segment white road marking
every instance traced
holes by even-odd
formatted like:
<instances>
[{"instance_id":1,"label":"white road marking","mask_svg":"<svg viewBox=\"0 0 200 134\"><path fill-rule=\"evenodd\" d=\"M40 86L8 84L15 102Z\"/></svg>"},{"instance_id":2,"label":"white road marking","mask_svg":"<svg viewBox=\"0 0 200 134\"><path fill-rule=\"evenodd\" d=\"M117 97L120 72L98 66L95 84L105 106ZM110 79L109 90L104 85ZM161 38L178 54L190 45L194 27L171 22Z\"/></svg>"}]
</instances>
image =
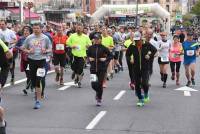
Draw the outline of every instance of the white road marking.
<instances>
[{"instance_id":1,"label":"white road marking","mask_svg":"<svg viewBox=\"0 0 200 134\"><path fill-rule=\"evenodd\" d=\"M186 86L182 87L181 87L177 89L174 89L178 91L183 91L184 92L184 96L191 96L191 92L195 92L199 90L197 90Z\"/></svg>"},{"instance_id":2,"label":"white road marking","mask_svg":"<svg viewBox=\"0 0 200 134\"><path fill-rule=\"evenodd\" d=\"M184 91L184 96L191 96L191 95L190 91Z\"/></svg>"},{"instance_id":3,"label":"white road marking","mask_svg":"<svg viewBox=\"0 0 200 134\"><path fill-rule=\"evenodd\" d=\"M75 85L74 82L68 82L63 84L66 85L56 90L63 91L67 89L70 88L70 87Z\"/></svg>"},{"instance_id":4,"label":"white road marking","mask_svg":"<svg viewBox=\"0 0 200 134\"><path fill-rule=\"evenodd\" d=\"M123 90L121 91L115 96L113 100L119 100L126 92L127 91Z\"/></svg>"},{"instance_id":5,"label":"white road marking","mask_svg":"<svg viewBox=\"0 0 200 134\"><path fill-rule=\"evenodd\" d=\"M86 128L86 130L92 130L98 123L103 117L104 116L106 115L107 111L101 111L89 124Z\"/></svg>"},{"instance_id":6,"label":"white road marking","mask_svg":"<svg viewBox=\"0 0 200 134\"><path fill-rule=\"evenodd\" d=\"M14 82L14 85L20 84L21 83L26 82L27 78L25 78ZM9 84L5 84L4 88L12 86L11 83L7 83ZM47 74L50 74L55 72L55 70L51 70L53 71L48 71Z\"/></svg>"}]
</instances>

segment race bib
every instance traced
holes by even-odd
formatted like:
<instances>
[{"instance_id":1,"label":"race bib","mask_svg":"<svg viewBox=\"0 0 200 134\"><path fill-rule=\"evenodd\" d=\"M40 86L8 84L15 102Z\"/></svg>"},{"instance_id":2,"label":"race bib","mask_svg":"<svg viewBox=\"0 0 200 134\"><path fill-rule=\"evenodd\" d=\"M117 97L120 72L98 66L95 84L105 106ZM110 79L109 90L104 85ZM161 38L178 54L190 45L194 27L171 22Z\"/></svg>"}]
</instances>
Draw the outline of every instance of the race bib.
<instances>
[{"instance_id":1,"label":"race bib","mask_svg":"<svg viewBox=\"0 0 200 134\"><path fill-rule=\"evenodd\" d=\"M168 56L163 56L165 57L161 57L161 62L169 62L169 60Z\"/></svg>"},{"instance_id":2,"label":"race bib","mask_svg":"<svg viewBox=\"0 0 200 134\"><path fill-rule=\"evenodd\" d=\"M194 50L187 50L186 54L188 55L186 56L194 56L195 52Z\"/></svg>"},{"instance_id":3,"label":"race bib","mask_svg":"<svg viewBox=\"0 0 200 134\"><path fill-rule=\"evenodd\" d=\"M90 74L90 82L97 82L98 80L97 75L95 74Z\"/></svg>"},{"instance_id":4,"label":"race bib","mask_svg":"<svg viewBox=\"0 0 200 134\"><path fill-rule=\"evenodd\" d=\"M174 58L179 58L181 56L178 54L173 53L172 56Z\"/></svg>"},{"instance_id":5,"label":"race bib","mask_svg":"<svg viewBox=\"0 0 200 134\"><path fill-rule=\"evenodd\" d=\"M37 76L40 77L44 77L45 75L45 69L43 68L38 68L37 71Z\"/></svg>"},{"instance_id":6,"label":"race bib","mask_svg":"<svg viewBox=\"0 0 200 134\"><path fill-rule=\"evenodd\" d=\"M29 71L30 69L29 65L28 63L26 70Z\"/></svg>"},{"instance_id":7,"label":"race bib","mask_svg":"<svg viewBox=\"0 0 200 134\"><path fill-rule=\"evenodd\" d=\"M79 51L81 50L81 46L79 44L77 47L78 52Z\"/></svg>"},{"instance_id":8,"label":"race bib","mask_svg":"<svg viewBox=\"0 0 200 134\"><path fill-rule=\"evenodd\" d=\"M56 50L64 50L64 44L56 44Z\"/></svg>"}]
</instances>

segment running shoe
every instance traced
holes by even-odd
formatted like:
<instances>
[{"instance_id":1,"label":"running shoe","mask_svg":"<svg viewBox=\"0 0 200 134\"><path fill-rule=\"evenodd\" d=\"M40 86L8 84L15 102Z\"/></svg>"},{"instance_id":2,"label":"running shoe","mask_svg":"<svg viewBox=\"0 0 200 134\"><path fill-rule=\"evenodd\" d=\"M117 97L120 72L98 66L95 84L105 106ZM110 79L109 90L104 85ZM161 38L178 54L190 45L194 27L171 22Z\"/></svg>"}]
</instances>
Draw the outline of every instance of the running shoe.
<instances>
[{"instance_id":1,"label":"running shoe","mask_svg":"<svg viewBox=\"0 0 200 134\"><path fill-rule=\"evenodd\" d=\"M64 85L64 83L63 78L60 78L60 85Z\"/></svg>"},{"instance_id":2,"label":"running shoe","mask_svg":"<svg viewBox=\"0 0 200 134\"><path fill-rule=\"evenodd\" d=\"M142 99L138 100L137 105L139 107L143 107L144 105L144 101L145 100Z\"/></svg>"},{"instance_id":3,"label":"running shoe","mask_svg":"<svg viewBox=\"0 0 200 134\"><path fill-rule=\"evenodd\" d=\"M150 101L150 97L147 95L145 95L144 98L144 103L149 103Z\"/></svg>"},{"instance_id":4,"label":"running shoe","mask_svg":"<svg viewBox=\"0 0 200 134\"><path fill-rule=\"evenodd\" d=\"M163 88L166 88L166 83L163 83Z\"/></svg>"},{"instance_id":5,"label":"running shoe","mask_svg":"<svg viewBox=\"0 0 200 134\"><path fill-rule=\"evenodd\" d=\"M172 75L171 78L173 80L175 80L175 75Z\"/></svg>"},{"instance_id":6,"label":"running shoe","mask_svg":"<svg viewBox=\"0 0 200 134\"><path fill-rule=\"evenodd\" d=\"M193 87L195 84L195 80L193 79L191 79Z\"/></svg>"},{"instance_id":7,"label":"running shoe","mask_svg":"<svg viewBox=\"0 0 200 134\"><path fill-rule=\"evenodd\" d=\"M41 105L39 101L36 101L34 107L34 109L40 109L41 107Z\"/></svg>"},{"instance_id":8,"label":"running shoe","mask_svg":"<svg viewBox=\"0 0 200 134\"><path fill-rule=\"evenodd\" d=\"M100 107L102 104L101 100L97 100L97 102L96 106Z\"/></svg>"},{"instance_id":9,"label":"running shoe","mask_svg":"<svg viewBox=\"0 0 200 134\"><path fill-rule=\"evenodd\" d=\"M24 95L28 95L28 93L26 89L21 90L23 91Z\"/></svg>"},{"instance_id":10,"label":"running shoe","mask_svg":"<svg viewBox=\"0 0 200 134\"><path fill-rule=\"evenodd\" d=\"M135 87L134 83L131 83L130 81L129 86L131 89L132 90L136 89L135 88Z\"/></svg>"},{"instance_id":11,"label":"running shoe","mask_svg":"<svg viewBox=\"0 0 200 134\"><path fill-rule=\"evenodd\" d=\"M186 86L190 87L188 86L191 86L191 81L188 81L186 85Z\"/></svg>"},{"instance_id":12,"label":"running shoe","mask_svg":"<svg viewBox=\"0 0 200 134\"><path fill-rule=\"evenodd\" d=\"M58 72L56 75L55 81L58 82L59 80L59 78L60 76Z\"/></svg>"},{"instance_id":13,"label":"running shoe","mask_svg":"<svg viewBox=\"0 0 200 134\"><path fill-rule=\"evenodd\" d=\"M14 85L14 78L11 78L11 85Z\"/></svg>"},{"instance_id":14,"label":"running shoe","mask_svg":"<svg viewBox=\"0 0 200 134\"><path fill-rule=\"evenodd\" d=\"M81 82L76 83L78 84L78 88L81 88Z\"/></svg>"}]
</instances>

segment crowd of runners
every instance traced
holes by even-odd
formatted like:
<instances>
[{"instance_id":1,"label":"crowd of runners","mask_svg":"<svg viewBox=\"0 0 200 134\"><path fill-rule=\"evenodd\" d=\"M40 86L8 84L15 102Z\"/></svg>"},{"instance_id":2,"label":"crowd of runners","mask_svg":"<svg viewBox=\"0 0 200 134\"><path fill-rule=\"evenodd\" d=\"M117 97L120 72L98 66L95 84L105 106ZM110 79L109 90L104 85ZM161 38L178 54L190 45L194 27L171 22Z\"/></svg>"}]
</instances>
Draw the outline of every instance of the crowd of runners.
<instances>
[{"instance_id":1,"label":"crowd of runners","mask_svg":"<svg viewBox=\"0 0 200 134\"><path fill-rule=\"evenodd\" d=\"M112 79L115 74L121 71L124 71L124 66L123 59L126 59L130 78L129 87L134 90L138 99L136 105L141 107L150 101L149 92L151 85L149 81L153 73L153 65L155 57L157 57L160 70L160 75L163 89L167 87L167 81L169 76L168 72L168 68L171 67L171 72L170 76L178 87L180 84L180 69L182 61L185 68L185 75L187 79L186 86L195 85L195 70L196 58L199 54L199 48L198 39L193 38L193 32L184 30L185 29L178 30L172 35L164 31L157 33L150 27L118 26L109 26L96 24L89 27L85 26L81 23L77 23L72 26L67 26L66 23L63 23L53 29L50 25L44 25L36 23L31 26L25 26L15 25L12 27L8 27L6 20L0 20L0 85L1 93L3 92L3 88L6 83L9 72L11 73L11 84L15 84L15 61L17 57L20 57L20 71L25 73L27 80L25 89L22 92L27 96L29 88L30 90L35 92L34 109L39 109L41 106L41 101L45 96L45 77L47 76L47 72L51 69L51 64L54 64L55 74L55 83L59 83L62 87L65 82L64 77L65 69L69 67L71 68L72 72L71 78L79 89L83 86L81 85L84 75L84 68L88 66L90 67L90 79L91 87L95 90L96 94L95 98L97 106L101 106L102 102L103 88L107 88L107 82ZM5 126L5 122L3 118L3 109L0 109L0 122Z\"/></svg>"}]
</instances>

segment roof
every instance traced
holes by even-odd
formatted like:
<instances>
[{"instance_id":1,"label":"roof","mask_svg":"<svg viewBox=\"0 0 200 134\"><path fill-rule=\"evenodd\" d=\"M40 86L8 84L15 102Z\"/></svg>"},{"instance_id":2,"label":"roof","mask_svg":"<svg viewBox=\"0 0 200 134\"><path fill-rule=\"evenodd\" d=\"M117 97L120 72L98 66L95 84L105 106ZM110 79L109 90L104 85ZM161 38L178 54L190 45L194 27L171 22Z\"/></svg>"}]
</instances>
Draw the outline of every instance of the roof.
<instances>
[{"instance_id":1,"label":"roof","mask_svg":"<svg viewBox=\"0 0 200 134\"><path fill-rule=\"evenodd\" d=\"M7 10L14 14L19 14L20 13L20 9L18 8L10 8ZM35 19L39 19L40 17L38 14L31 11L30 12L30 18ZM29 9L24 9L24 15L25 19L29 18Z\"/></svg>"}]
</instances>

